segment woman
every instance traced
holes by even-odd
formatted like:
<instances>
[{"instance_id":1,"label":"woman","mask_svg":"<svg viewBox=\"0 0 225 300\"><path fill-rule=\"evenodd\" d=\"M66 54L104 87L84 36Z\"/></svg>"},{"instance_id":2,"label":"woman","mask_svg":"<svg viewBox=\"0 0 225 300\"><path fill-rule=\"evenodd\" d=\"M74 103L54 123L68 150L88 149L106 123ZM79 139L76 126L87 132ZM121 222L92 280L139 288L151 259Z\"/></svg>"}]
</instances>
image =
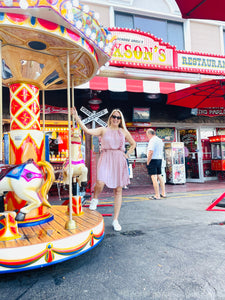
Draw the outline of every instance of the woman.
<instances>
[{"instance_id":1,"label":"woman","mask_svg":"<svg viewBox=\"0 0 225 300\"><path fill-rule=\"evenodd\" d=\"M78 122L82 130L87 134L101 137L101 154L98 162L97 173L97 181L94 190L94 194L90 204L89 209L96 210L98 202L98 197L105 185L114 190L114 217L112 225L115 231L120 231L121 227L118 221L119 214L122 202L122 188L130 183L129 174L126 160L136 147L136 143L126 128L125 121L122 112L118 109L114 109L111 113L108 119L108 127L100 127L93 129L89 129L84 125L79 117L75 108L73 108L74 119ZM125 139L130 143L130 148L125 155Z\"/></svg>"}]
</instances>

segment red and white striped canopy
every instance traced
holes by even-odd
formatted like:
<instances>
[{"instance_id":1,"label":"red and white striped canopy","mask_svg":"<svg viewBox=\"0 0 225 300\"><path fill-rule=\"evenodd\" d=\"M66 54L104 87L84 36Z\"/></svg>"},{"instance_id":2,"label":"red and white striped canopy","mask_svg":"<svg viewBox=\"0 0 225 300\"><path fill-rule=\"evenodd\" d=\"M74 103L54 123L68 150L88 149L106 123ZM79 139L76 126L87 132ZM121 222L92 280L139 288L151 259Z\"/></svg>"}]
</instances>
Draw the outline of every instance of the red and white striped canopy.
<instances>
[{"instance_id":1,"label":"red and white striped canopy","mask_svg":"<svg viewBox=\"0 0 225 300\"><path fill-rule=\"evenodd\" d=\"M190 84L181 83L163 82L153 81L139 80L119 78L105 77L99 77L97 76L88 82L82 85L76 87L76 89L81 89L104 90L109 90L115 92L123 92L127 91L130 92L151 93L158 94L156 93L168 94L185 88L190 87Z\"/></svg>"}]
</instances>

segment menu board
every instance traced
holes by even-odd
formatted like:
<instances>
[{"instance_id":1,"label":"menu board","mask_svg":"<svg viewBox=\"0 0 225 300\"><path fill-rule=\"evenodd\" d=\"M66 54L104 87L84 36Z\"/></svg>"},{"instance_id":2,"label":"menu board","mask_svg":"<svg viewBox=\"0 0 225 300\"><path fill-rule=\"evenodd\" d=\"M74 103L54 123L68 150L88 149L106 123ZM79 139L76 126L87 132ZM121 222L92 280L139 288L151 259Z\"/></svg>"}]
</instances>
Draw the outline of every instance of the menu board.
<instances>
[{"instance_id":1,"label":"menu board","mask_svg":"<svg viewBox=\"0 0 225 300\"><path fill-rule=\"evenodd\" d=\"M165 142L174 142L176 141L175 134L175 128L171 128L167 127L169 128L157 128L155 129L156 133L156 135L160 138Z\"/></svg>"},{"instance_id":2,"label":"menu board","mask_svg":"<svg viewBox=\"0 0 225 300\"><path fill-rule=\"evenodd\" d=\"M189 152L196 152L197 148L197 130L195 129L183 129L185 130L180 130L180 140L185 143L183 144L188 148Z\"/></svg>"},{"instance_id":3,"label":"menu board","mask_svg":"<svg viewBox=\"0 0 225 300\"><path fill-rule=\"evenodd\" d=\"M133 138L136 142L148 142L148 137L147 139L146 132L147 128L140 127L142 128L134 127L129 127L127 128Z\"/></svg>"},{"instance_id":4,"label":"menu board","mask_svg":"<svg viewBox=\"0 0 225 300\"><path fill-rule=\"evenodd\" d=\"M171 127L173 128L165 127L161 128L151 127L156 131L156 135L160 138L165 142L172 142L176 141L175 134L175 128ZM147 142L149 141L146 135L146 132L148 128L142 127L127 127L128 130L131 134L133 138L136 142Z\"/></svg>"}]
</instances>

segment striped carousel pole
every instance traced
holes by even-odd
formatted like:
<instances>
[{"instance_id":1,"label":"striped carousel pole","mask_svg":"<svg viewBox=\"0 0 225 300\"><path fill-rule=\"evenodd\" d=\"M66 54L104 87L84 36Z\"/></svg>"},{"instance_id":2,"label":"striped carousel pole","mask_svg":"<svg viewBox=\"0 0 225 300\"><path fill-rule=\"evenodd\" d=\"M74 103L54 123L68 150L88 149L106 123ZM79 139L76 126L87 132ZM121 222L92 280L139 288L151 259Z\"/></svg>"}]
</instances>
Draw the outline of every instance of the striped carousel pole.
<instances>
[{"instance_id":1,"label":"striped carousel pole","mask_svg":"<svg viewBox=\"0 0 225 300\"><path fill-rule=\"evenodd\" d=\"M76 228L76 224L72 217L72 168L71 149L71 109L70 88L70 66L69 51L67 51L67 95L68 115L68 132L69 138L68 136L69 148L69 219L66 223L65 227L67 230L71 230Z\"/></svg>"},{"instance_id":2,"label":"striped carousel pole","mask_svg":"<svg viewBox=\"0 0 225 300\"><path fill-rule=\"evenodd\" d=\"M36 162L40 161L44 161L44 135L41 130L40 121L39 88L35 85L24 83L15 83L10 85L10 114L11 118L10 129L10 164L20 164L32 158Z\"/></svg>"}]
</instances>

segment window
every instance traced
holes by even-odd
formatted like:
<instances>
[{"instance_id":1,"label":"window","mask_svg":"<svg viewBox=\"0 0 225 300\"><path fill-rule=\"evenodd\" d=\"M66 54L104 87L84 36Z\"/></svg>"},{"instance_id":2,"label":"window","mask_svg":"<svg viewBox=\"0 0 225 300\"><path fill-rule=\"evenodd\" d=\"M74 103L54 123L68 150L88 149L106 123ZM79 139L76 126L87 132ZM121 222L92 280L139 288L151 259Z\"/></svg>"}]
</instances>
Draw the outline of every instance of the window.
<instances>
[{"instance_id":1,"label":"window","mask_svg":"<svg viewBox=\"0 0 225 300\"><path fill-rule=\"evenodd\" d=\"M166 20L152 19L144 17L136 16L134 16L134 28L137 29L147 32L151 33L152 34L166 42L167 42L167 27Z\"/></svg>"},{"instance_id":2,"label":"window","mask_svg":"<svg viewBox=\"0 0 225 300\"><path fill-rule=\"evenodd\" d=\"M176 48L180 50L184 50L184 39L183 28L183 24L178 22L173 22L167 21L168 29L168 42L172 45L176 46Z\"/></svg>"},{"instance_id":3,"label":"window","mask_svg":"<svg viewBox=\"0 0 225 300\"><path fill-rule=\"evenodd\" d=\"M134 27L133 20L133 16L129 14L121 13L116 13L115 16L115 23L117 27L126 28L128 28L133 29Z\"/></svg>"},{"instance_id":4,"label":"window","mask_svg":"<svg viewBox=\"0 0 225 300\"><path fill-rule=\"evenodd\" d=\"M115 12L115 26L117 27L135 29L151 33L157 37L162 39L164 43L167 42L172 45L176 46L176 48L180 50L184 50L184 43L183 22L175 22L164 19L149 18L147 17L118 12Z\"/></svg>"}]
</instances>

